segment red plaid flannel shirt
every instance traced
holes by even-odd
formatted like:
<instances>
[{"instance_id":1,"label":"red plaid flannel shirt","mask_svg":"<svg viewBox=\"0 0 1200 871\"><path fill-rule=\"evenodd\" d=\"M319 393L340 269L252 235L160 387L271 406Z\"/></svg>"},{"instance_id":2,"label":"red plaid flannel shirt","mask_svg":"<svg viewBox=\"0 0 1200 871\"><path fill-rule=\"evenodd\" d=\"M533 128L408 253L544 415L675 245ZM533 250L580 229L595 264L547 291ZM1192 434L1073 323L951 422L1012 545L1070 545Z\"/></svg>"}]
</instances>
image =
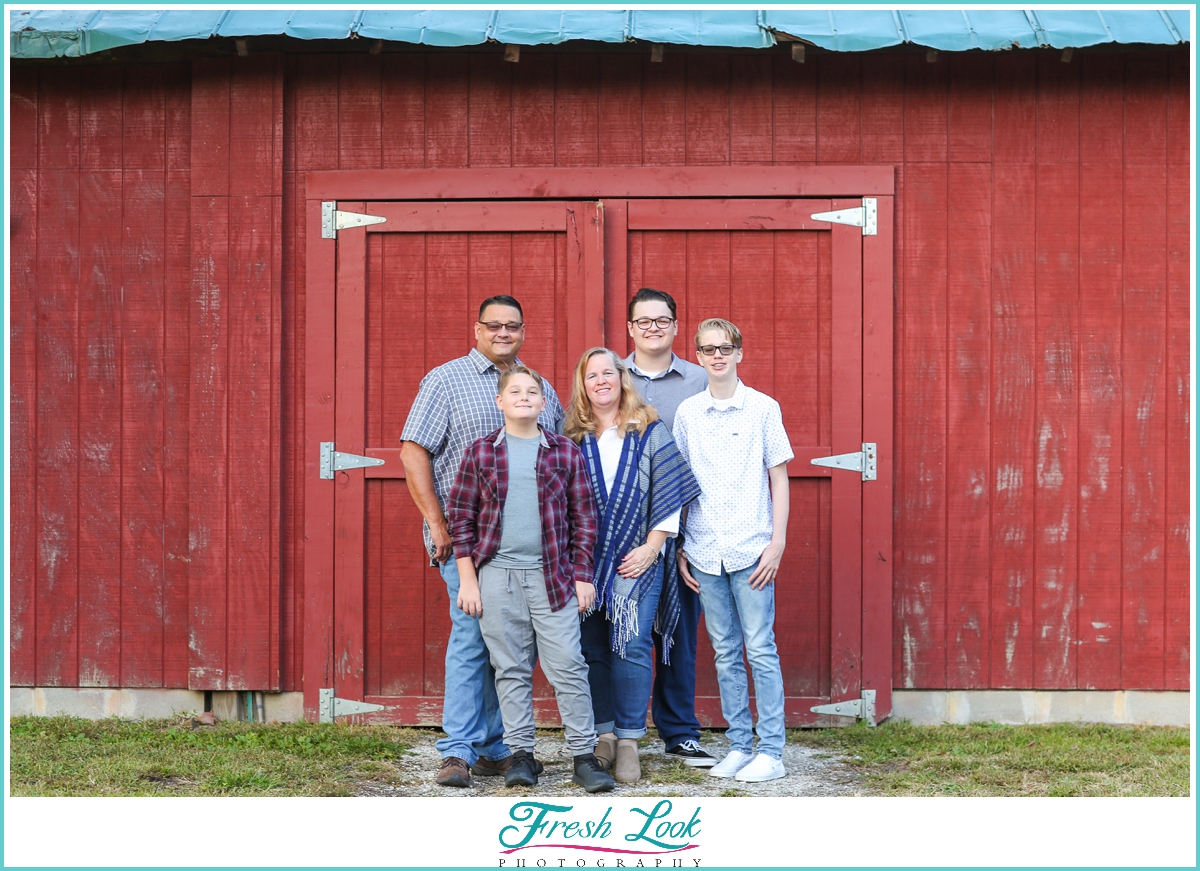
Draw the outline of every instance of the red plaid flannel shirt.
<instances>
[{"instance_id":1,"label":"red plaid flannel shirt","mask_svg":"<svg viewBox=\"0 0 1200 871\"><path fill-rule=\"evenodd\" d=\"M582 453L570 439L542 429L536 467L538 499L542 531L543 568L550 607L557 612L575 596L575 582L592 583L594 551L598 533L598 514ZM503 508L508 486L508 454L503 427L472 443L466 450L446 504L455 558L470 557L477 568L493 558L499 549Z\"/></svg>"}]
</instances>

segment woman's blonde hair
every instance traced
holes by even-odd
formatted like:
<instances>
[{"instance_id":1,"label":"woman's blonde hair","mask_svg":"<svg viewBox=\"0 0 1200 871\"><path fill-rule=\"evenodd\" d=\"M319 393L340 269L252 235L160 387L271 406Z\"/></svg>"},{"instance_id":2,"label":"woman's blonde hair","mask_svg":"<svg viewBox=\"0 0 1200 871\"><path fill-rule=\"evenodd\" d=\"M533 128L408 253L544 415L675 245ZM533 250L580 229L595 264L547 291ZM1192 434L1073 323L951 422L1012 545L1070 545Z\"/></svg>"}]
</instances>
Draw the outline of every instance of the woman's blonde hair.
<instances>
[{"instance_id":1,"label":"woman's blonde hair","mask_svg":"<svg viewBox=\"0 0 1200 871\"><path fill-rule=\"evenodd\" d=\"M633 382L627 368L614 352L604 347L596 347L585 352L577 365L573 381L571 397L564 422L563 433L577 443L581 442L586 435L596 433L597 423L585 390L585 376L589 361L594 357L603 354L609 357L619 375L622 394L618 414L618 425L626 432L644 433L645 429L658 418L657 410L644 402Z\"/></svg>"}]
</instances>

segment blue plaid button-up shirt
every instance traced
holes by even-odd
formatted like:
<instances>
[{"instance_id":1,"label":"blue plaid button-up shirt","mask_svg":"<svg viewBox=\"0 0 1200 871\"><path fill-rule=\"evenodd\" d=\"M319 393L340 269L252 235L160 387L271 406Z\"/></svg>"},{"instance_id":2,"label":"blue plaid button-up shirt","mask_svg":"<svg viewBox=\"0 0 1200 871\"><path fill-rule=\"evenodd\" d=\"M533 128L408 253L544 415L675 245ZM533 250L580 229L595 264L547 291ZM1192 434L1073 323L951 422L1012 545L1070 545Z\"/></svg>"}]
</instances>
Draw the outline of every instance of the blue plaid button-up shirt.
<instances>
[{"instance_id":1,"label":"blue plaid button-up shirt","mask_svg":"<svg viewBox=\"0 0 1200 871\"><path fill-rule=\"evenodd\" d=\"M434 368L423 378L402 432L401 441L413 441L430 452L436 496L445 514L448 497L464 453L470 444L503 426L504 418L496 403L499 369L477 349L471 349L470 353ZM564 412L553 386L546 380L546 408L539 417L539 424L548 431L560 432ZM423 523L424 543L431 557L435 552L428 524Z\"/></svg>"}]
</instances>

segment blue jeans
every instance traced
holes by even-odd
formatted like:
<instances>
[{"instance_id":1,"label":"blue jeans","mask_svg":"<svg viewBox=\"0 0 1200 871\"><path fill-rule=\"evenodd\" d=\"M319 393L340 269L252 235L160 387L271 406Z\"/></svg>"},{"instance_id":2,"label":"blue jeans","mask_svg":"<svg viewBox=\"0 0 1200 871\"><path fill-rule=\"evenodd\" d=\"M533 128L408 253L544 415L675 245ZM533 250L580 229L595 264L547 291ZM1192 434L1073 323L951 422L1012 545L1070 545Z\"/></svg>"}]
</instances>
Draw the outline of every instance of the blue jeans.
<instances>
[{"instance_id":1,"label":"blue jeans","mask_svg":"<svg viewBox=\"0 0 1200 871\"><path fill-rule=\"evenodd\" d=\"M713 575L690 568L700 587L700 596L714 653L723 715L728 724L727 736L732 749L749 754L753 752L753 737L748 684L743 655L743 645L753 673L758 719L759 751L777 760L781 759L784 743L784 688L773 628L775 609L775 583L758 590L751 589L748 581L757 563L742 570Z\"/></svg>"},{"instance_id":2,"label":"blue jeans","mask_svg":"<svg viewBox=\"0 0 1200 871\"><path fill-rule=\"evenodd\" d=\"M457 605L460 579L456 561L452 558L438 567L447 586L452 626L446 649L442 728L446 736L435 743L441 757L454 756L464 759L469 766L474 764L480 756L496 761L512 754L503 740L503 726L489 653L482 636L479 620L466 614Z\"/></svg>"},{"instance_id":3,"label":"blue jeans","mask_svg":"<svg viewBox=\"0 0 1200 871\"><path fill-rule=\"evenodd\" d=\"M653 633L656 669L653 688L651 709L656 729L667 750L689 740L700 740L700 725L695 713L696 673L696 653L701 606L699 596L685 585L681 577L677 577L680 606L680 616L674 632L669 666L662 663L663 638L657 632Z\"/></svg>"},{"instance_id":4,"label":"blue jeans","mask_svg":"<svg viewBox=\"0 0 1200 871\"><path fill-rule=\"evenodd\" d=\"M647 732L646 719L653 682L654 648L651 630L654 622L662 587L663 565L660 560L652 569L658 576L638 605L638 633L628 640L625 659L612 651L610 640L611 625L601 610L594 612L581 623L581 648L587 665L597 733L614 732L618 738L639 738Z\"/></svg>"}]
</instances>

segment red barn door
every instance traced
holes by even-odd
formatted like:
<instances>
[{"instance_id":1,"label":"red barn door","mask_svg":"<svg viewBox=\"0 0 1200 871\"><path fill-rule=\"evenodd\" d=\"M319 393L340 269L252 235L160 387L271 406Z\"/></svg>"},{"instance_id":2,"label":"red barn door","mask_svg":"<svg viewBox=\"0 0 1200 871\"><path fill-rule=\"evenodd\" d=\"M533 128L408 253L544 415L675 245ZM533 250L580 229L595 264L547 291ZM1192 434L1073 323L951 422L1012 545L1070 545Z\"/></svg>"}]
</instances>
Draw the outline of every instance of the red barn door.
<instances>
[{"instance_id":1,"label":"red barn door","mask_svg":"<svg viewBox=\"0 0 1200 871\"><path fill-rule=\"evenodd\" d=\"M863 199L834 196L852 191L891 194L890 181L872 188L851 170L841 179L823 176L806 191L799 171L744 174L691 170L683 181L644 170L542 172L547 178L471 170L424 173L310 173L310 197L407 195L406 202L341 202L338 208L386 217L388 222L340 232L336 242L319 237L320 201L309 200L307 447L311 472L306 487L306 706L315 715L318 688L334 688L337 697L383 705L370 719L436 725L440 720L444 648L449 629L445 585L423 555L419 516L406 490L397 442L419 380L429 368L466 352L479 299L510 290L526 304L527 340L521 357L550 377L566 403L573 362L593 343L627 350L623 311L628 297L644 284L671 292L680 303L680 353L693 358L691 334L702 317L725 316L739 324L746 340L743 381L779 399L794 448L788 545L777 592L777 625L790 725L821 723L812 706L859 699L864 689L876 690L876 719L890 711L891 625L891 197L880 197L878 232L812 219L814 213L863 207ZM706 724L722 725L711 651L704 639L698 659L698 711ZM385 465L317 477L317 458L322 441L336 441L336 450L384 459ZM877 444L877 480L810 464L812 459L861 452L866 441ZM540 718L555 720L552 694L539 680ZM463 200L423 202L453 189ZM763 196L736 196L747 187Z\"/></svg>"}]
</instances>

